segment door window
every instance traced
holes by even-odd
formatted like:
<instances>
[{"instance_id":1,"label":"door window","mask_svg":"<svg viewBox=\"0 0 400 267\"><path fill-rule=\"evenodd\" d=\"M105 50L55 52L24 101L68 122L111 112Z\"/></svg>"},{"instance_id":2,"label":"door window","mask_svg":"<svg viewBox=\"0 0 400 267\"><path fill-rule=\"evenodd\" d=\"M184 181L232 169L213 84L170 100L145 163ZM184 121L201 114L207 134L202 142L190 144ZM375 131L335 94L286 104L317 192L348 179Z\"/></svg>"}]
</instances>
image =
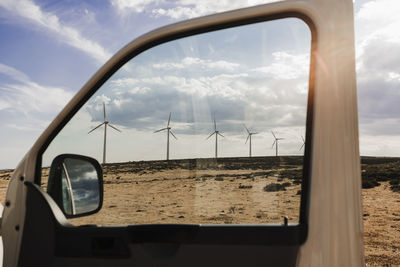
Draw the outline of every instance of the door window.
<instances>
[{"instance_id":1,"label":"door window","mask_svg":"<svg viewBox=\"0 0 400 267\"><path fill-rule=\"evenodd\" d=\"M45 187L47 167L56 156L63 153L79 154L93 157L103 164L104 180L104 202L102 210L97 214L87 217L70 220L75 224L121 225L130 224L244 224L299 223L303 176L303 165L309 161L304 158L311 44L311 31L301 19L287 18L206 33L171 41L152 48L135 57L118 70L86 103L54 139L43 156L43 182Z\"/></svg>"}]
</instances>

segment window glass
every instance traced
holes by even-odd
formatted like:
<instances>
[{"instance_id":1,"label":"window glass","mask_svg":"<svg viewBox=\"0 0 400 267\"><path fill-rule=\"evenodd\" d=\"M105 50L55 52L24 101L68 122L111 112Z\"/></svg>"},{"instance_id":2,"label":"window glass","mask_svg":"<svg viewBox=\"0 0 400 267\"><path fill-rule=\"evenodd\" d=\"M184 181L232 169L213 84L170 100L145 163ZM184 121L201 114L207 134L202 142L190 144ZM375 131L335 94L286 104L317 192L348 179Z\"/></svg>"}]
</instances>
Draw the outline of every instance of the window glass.
<instances>
[{"instance_id":1,"label":"window glass","mask_svg":"<svg viewBox=\"0 0 400 267\"><path fill-rule=\"evenodd\" d=\"M100 200L100 195L96 169L89 163L83 160L68 158L63 161L64 168L62 174L62 189L64 201L63 201L65 213L69 215L80 214L92 211L98 208ZM70 202L69 206L74 206L67 210L66 207L68 201ZM68 193L68 197L64 195ZM66 171L69 175L66 176Z\"/></svg>"},{"instance_id":2,"label":"window glass","mask_svg":"<svg viewBox=\"0 0 400 267\"><path fill-rule=\"evenodd\" d=\"M285 216L290 224L299 222L304 145L309 81L311 34L307 25L299 19L287 18L206 33L169 42L150 49L135 57L115 73L77 113L52 142L43 156L44 171L55 157L62 153L73 153L93 157L102 163L104 175L104 202L102 210L97 214L88 217L71 220L76 224L94 223L101 225L145 224L154 223L251 224L283 223Z\"/></svg>"},{"instance_id":3,"label":"window glass","mask_svg":"<svg viewBox=\"0 0 400 267\"><path fill-rule=\"evenodd\" d=\"M66 175L65 170L62 170L61 174L62 186L62 193L63 205L63 209L66 213L67 214L72 214L72 207L71 191L70 187L68 183Z\"/></svg>"}]
</instances>

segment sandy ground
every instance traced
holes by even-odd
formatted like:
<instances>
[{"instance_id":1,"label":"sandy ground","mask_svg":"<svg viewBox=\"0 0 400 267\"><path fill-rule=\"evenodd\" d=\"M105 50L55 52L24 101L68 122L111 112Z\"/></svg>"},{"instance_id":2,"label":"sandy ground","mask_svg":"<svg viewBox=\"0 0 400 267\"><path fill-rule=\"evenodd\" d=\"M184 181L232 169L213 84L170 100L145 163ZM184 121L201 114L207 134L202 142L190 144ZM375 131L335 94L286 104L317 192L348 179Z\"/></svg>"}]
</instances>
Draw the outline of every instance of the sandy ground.
<instances>
[{"instance_id":1,"label":"sandy ground","mask_svg":"<svg viewBox=\"0 0 400 267\"><path fill-rule=\"evenodd\" d=\"M284 216L289 216L289 222L297 222L298 218L300 196L298 195L299 185L293 184L286 187L286 191L272 192L264 192L263 187L271 182L277 183L294 182L290 179L279 177L274 172L269 173L264 170L178 170L180 169L149 172L144 171L136 173L124 172L120 174L115 171L105 173L104 186L105 191L103 209L97 214L91 216L70 220L74 224L122 225L127 224L154 223L203 223L207 224L236 223L282 223ZM388 183L383 182L380 186L370 189L363 189L364 229L364 235L365 253L367 266L400 266L400 194L391 191ZM0 171L0 199L4 206L6 189L11 171Z\"/></svg>"},{"instance_id":2,"label":"sandy ground","mask_svg":"<svg viewBox=\"0 0 400 267\"><path fill-rule=\"evenodd\" d=\"M400 266L400 193L393 192L390 190L388 182L383 182L380 186L370 189L363 189L364 231L364 243L367 266Z\"/></svg>"},{"instance_id":3,"label":"sandy ground","mask_svg":"<svg viewBox=\"0 0 400 267\"><path fill-rule=\"evenodd\" d=\"M298 222L300 202L300 195L296 195L301 186L290 184L285 191L273 192L264 192L263 188L269 183L290 183L289 179L268 176L263 170L231 170L211 171L168 170L160 172L140 175L131 173L123 175L117 174L106 175L104 189L105 194L103 208L98 214L86 218L71 220L74 224L91 223L102 225L112 225L158 223L190 223L213 224L236 223L283 223L283 217L287 216L290 222L294 223Z\"/></svg>"}]
</instances>

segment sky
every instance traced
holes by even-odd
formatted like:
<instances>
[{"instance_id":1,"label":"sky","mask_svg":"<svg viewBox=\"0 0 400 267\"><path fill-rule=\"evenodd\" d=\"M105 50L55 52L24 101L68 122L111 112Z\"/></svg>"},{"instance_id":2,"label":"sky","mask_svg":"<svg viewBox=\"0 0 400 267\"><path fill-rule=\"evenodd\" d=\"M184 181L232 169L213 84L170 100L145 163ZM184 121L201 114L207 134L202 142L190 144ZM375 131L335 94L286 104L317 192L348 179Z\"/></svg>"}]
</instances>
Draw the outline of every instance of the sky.
<instances>
[{"instance_id":1,"label":"sky","mask_svg":"<svg viewBox=\"0 0 400 267\"><path fill-rule=\"evenodd\" d=\"M266 28L249 27L175 41L150 50L138 56L117 72L81 110L53 143L46 154L49 162L57 153L71 152L86 154L101 160L104 128L99 128L88 136L88 132L102 122L102 102L106 103L107 117L112 125L120 129L121 134L108 127L107 156L110 161L165 159L166 133L152 133L165 126L171 111L171 127L178 140L171 139L171 158L196 157L210 157L214 155L214 140L205 140L213 131L213 119L215 115L218 128L225 137L219 139L220 156L248 156L248 145L243 125L260 134L253 136L253 156L274 155L272 131L286 138L280 142L281 154L301 154L302 137L304 133L307 69L300 67L308 60L307 49L309 37L300 22L290 21L277 26L270 22ZM46 127L71 98L110 57L130 41L151 30L167 24L207 14L270 2L265 0L239 1L149 0L63 1L0 0L0 132L0 169L15 167ZM354 0L360 130L361 155L400 156L399 121L400 45L400 3L396 0ZM268 36L285 27L284 39L274 42ZM262 32L265 38L255 42L248 42L248 34ZM273 110L262 110L271 117L263 118L260 103L271 103ZM236 45L218 47L218 43L230 41L228 37L237 37ZM247 50L246 56L240 57L238 51ZM288 99L278 107L279 99ZM269 99L263 93L269 92ZM289 77L281 73L291 73Z\"/></svg>"}]
</instances>

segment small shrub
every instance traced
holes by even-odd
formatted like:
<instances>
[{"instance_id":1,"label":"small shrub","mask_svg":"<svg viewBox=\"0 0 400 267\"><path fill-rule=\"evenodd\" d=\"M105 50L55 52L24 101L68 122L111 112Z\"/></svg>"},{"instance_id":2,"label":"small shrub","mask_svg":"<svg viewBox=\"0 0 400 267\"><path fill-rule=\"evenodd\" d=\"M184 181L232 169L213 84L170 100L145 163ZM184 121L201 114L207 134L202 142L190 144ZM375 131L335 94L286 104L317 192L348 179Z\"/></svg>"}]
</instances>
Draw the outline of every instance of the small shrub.
<instances>
[{"instance_id":1,"label":"small shrub","mask_svg":"<svg viewBox=\"0 0 400 267\"><path fill-rule=\"evenodd\" d=\"M363 180L362 183L362 188L364 189L368 189L373 188L380 185L381 184L374 180Z\"/></svg>"},{"instance_id":2,"label":"small shrub","mask_svg":"<svg viewBox=\"0 0 400 267\"><path fill-rule=\"evenodd\" d=\"M266 192L273 192L282 191L286 191L286 189L284 185L285 184L274 183L272 183L267 185L262 189Z\"/></svg>"},{"instance_id":3,"label":"small shrub","mask_svg":"<svg viewBox=\"0 0 400 267\"><path fill-rule=\"evenodd\" d=\"M393 192L397 192L400 193L400 186L398 183L397 185L393 185L390 187Z\"/></svg>"},{"instance_id":4,"label":"small shrub","mask_svg":"<svg viewBox=\"0 0 400 267\"><path fill-rule=\"evenodd\" d=\"M249 179L253 176L250 174L244 174L244 178L243 176L242 179Z\"/></svg>"},{"instance_id":5,"label":"small shrub","mask_svg":"<svg viewBox=\"0 0 400 267\"><path fill-rule=\"evenodd\" d=\"M302 183L303 182L299 179L294 180L292 181L293 185L298 185Z\"/></svg>"},{"instance_id":6,"label":"small shrub","mask_svg":"<svg viewBox=\"0 0 400 267\"><path fill-rule=\"evenodd\" d=\"M252 187L252 185L245 185L239 184L239 187L237 188L242 189L251 189Z\"/></svg>"}]
</instances>

